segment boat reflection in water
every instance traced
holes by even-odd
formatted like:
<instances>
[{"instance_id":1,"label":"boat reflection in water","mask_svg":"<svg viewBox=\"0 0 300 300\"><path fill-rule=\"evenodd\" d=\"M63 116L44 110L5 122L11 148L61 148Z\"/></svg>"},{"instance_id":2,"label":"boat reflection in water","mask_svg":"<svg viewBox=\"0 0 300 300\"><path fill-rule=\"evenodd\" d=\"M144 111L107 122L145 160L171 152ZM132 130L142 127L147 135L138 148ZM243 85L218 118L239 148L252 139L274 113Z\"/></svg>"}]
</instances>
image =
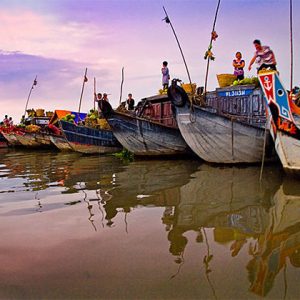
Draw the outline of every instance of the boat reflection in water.
<instances>
[{"instance_id":1,"label":"boat reflection in water","mask_svg":"<svg viewBox=\"0 0 300 300\"><path fill-rule=\"evenodd\" d=\"M280 274L285 277L285 287L284 296L287 292L286 270L289 264L296 268L300 267L300 190L298 182L285 179L282 182L279 176L270 169L261 185L258 179L259 168L253 168L240 169L232 168L218 169L203 165L192 177L191 181L180 189L180 200L177 206L171 207L166 207L162 220L166 227L170 244L170 252L175 258L175 262L179 264L178 272L172 277L177 276L184 261L184 253L189 241L187 237L188 230L196 232L196 243L205 244L206 249L203 253L203 268L213 294L217 297L215 289L210 279L214 270L223 267L213 262L219 259L213 254L218 244L228 245L226 251L230 251L230 257L237 259L243 248L248 254L248 261L246 267L250 284L249 291L260 296L265 296L272 290L276 277ZM211 231L213 232L212 237L208 238Z\"/></svg>"},{"instance_id":2,"label":"boat reflection in water","mask_svg":"<svg viewBox=\"0 0 300 300\"><path fill-rule=\"evenodd\" d=\"M39 287L33 290L32 298L56 298L52 291L56 288L67 299L75 299L80 288L82 299L91 294L94 298L131 298L231 299L254 299L258 296L274 298L297 298L300 260L300 192L298 183L284 178L277 166L265 165L262 181L259 181L260 168L256 166L240 167L217 167L190 160L155 160L126 163L113 156L84 156L73 153L61 153L39 152L39 156L30 151L0 151L4 158L0 166L0 180L1 204L0 223L3 233L2 262L14 266L18 261L18 271L0 270L0 278L11 284L2 298L11 298L18 285L26 290L34 286L38 277ZM24 242L30 253L37 253L28 260L22 259ZM75 291L69 283L76 282ZM40 274L40 265L46 266Z\"/></svg>"}]
</instances>

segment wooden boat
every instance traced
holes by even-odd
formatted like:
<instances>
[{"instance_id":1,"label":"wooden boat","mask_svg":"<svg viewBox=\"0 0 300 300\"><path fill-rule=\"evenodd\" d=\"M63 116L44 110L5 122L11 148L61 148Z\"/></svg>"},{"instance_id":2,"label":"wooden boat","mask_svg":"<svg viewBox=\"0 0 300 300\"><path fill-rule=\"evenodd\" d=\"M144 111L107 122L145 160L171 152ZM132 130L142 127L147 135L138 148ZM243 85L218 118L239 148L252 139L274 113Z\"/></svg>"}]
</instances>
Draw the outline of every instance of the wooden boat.
<instances>
[{"instance_id":1,"label":"wooden boat","mask_svg":"<svg viewBox=\"0 0 300 300\"><path fill-rule=\"evenodd\" d=\"M84 126L80 126L73 123L68 122L61 120L59 122L63 135L66 139L73 150L82 153L90 154L94 154L99 153L99 154L112 153L120 151L122 147L116 139L113 134L111 130L97 129Z\"/></svg>"},{"instance_id":2,"label":"wooden boat","mask_svg":"<svg viewBox=\"0 0 300 300\"><path fill-rule=\"evenodd\" d=\"M285 171L292 173L300 173L300 108L294 103L282 84L277 72L271 72L259 74L259 80L263 90L268 106L268 113L271 114L271 134L274 140L275 148Z\"/></svg>"},{"instance_id":3,"label":"wooden boat","mask_svg":"<svg viewBox=\"0 0 300 300\"><path fill-rule=\"evenodd\" d=\"M50 117L35 117L31 118L32 117L25 119L25 123L27 126L21 129L15 130L15 134L14 135L20 144L26 147L34 148L45 147L52 147L52 144L50 140L48 132L45 129L49 122ZM39 130L32 131L27 128L31 126L29 125L35 125L38 129Z\"/></svg>"},{"instance_id":4,"label":"wooden boat","mask_svg":"<svg viewBox=\"0 0 300 300\"><path fill-rule=\"evenodd\" d=\"M264 144L266 147L266 159L272 158L272 150L273 146L269 131L265 132L266 116L262 91L254 85L235 86L231 87L219 88L212 92L208 92L205 98L200 101L191 101L184 89L177 85L176 79L172 84L168 91L169 97L171 99L175 109L178 126L183 137L189 146L199 157L208 162L215 163L229 164L242 163L256 163L261 161L264 153Z\"/></svg>"},{"instance_id":5,"label":"wooden boat","mask_svg":"<svg viewBox=\"0 0 300 300\"><path fill-rule=\"evenodd\" d=\"M167 95L159 95L142 99L135 111L119 110L113 110L108 102L102 102L103 106L102 111L112 129L115 136L122 145L123 147L127 149L135 155L142 156L167 156L174 155L185 154L190 150L182 137L179 130L171 108L171 103Z\"/></svg>"}]
</instances>

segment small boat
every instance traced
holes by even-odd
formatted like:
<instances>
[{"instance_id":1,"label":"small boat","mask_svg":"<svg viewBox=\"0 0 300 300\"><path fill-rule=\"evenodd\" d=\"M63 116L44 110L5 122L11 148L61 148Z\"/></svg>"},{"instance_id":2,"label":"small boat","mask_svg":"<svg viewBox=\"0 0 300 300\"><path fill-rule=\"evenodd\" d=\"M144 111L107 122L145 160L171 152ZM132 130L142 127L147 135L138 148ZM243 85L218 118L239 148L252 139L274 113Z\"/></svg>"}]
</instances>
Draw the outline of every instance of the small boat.
<instances>
[{"instance_id":1,"label":"small boat","mask_svg":"<svg viewBox=\"0 0 300 300\"><path fill-rule=\"evenodd\" d=\"M300 108L292 100L290 96L284 87L279 77L277 72L272 71L265 73L259 74L259 80L263 90L268 106L267 112L271 115L271 125L270 129L274 142L276 151L285 171L289 173L300 173Z\"/></svg>"},{"instance_id":2,"label":"small boat","mask_svg":"<svg viewBox=\"0 0 300 300\"><path fill-rule=\"evenodd\" d=\"M60 128L64 137L65 137L72 149L77 152L89 154L101 154L112 153L120 151L122 147L114 136L111 130L98 129L80 125L61 120L59 120Z\"/></svg>"},{"instance_id":3,"label":"small boat","mask_svg":"<svg viewBox=\"0 0 300 300\"><path fill-rule=\"evenodd\" d=\"M178 128L171 106L171 102L167 95L162 94L142 99L137 106L136 111L129 111L125 109L121 109L113 110L108 102L102 102L103 106L102 111L110 126L115 136L122 145L125 148L137 156L167 156L191 153L190 149L182 137Z\"/></svg>"},{"instance_id":4,"label":"small boat","mask_svg":"<svg viewBox=\"0 0 300 300\"><path fill-rule=\"evenodd\" d=\"M273 156L273 146L269 131L265 129L266 123L266 119L264 103L262 91L254 85L249 85L231 86L217 89L204 95L195 95L192 100L181 86L177 85L177 80L173 80L172 84L168 90L169 98L171 99L175 109L178 126L183 137L188 145L199 157L208 162L213 163L229 164L244 163L256 163L261 161L265 152L266 159L271 159Z\"/></svg>"}]
</instances>

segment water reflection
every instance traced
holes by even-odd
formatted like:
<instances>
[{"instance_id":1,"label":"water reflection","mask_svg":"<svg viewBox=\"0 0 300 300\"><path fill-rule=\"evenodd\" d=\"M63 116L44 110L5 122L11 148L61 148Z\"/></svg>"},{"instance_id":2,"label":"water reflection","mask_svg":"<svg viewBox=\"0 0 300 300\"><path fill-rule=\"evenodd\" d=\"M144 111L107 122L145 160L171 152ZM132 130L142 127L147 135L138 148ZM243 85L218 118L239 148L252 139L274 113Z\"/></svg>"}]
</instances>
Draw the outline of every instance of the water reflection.
<instances>
[{"instance_id":1,"label":"water reflection","mask_svg":"<svg viewBox=\"0 0 300 300\"><path fill-rule=\"evenodd\" d=\"M284 278L285 297L287 292L287 286L286 269L289 263L296 268L300 268L300 192L299 183L290 179L286 179L278 189L273 198L273 205L269 210L267 227L263 233L259 235L255 242L249 244L249 253L252 258L247 265L247 269L249 273L249 279L251 283L250 290L260 296L266 296L272 288L276 277L282 271Z\"/></svg>"},{"instance_id":2,"label":"water reflection","mask_svg":"<svg viewBox=\"0 0 300 300\"><path fill-rule=\"evenodd\" d=\"M170 290L183 282L181 289L190 280L189 273L195 272L194 280L199 288L199 294L215 298L222 298L222 287L231 285L235 289L243 290L242 294L246 298L259 296L266 297L280 290L282 283L276 283L276 278L284 278L283 298L296 296L295 292L289 293L289 272L297 269L300 265L300 188L298 183L283 177L276 166L265 166L262 182L259 182L260 167L213 167L196 161L182 160L167 160L137 161L127 164L112 156L84 156L73 154L21 151L16 152L8 151L0 159L0 191L1 217L7 217L0 225L4 224L11 217L28 215L29 225L38 219L29 219L31 214L38 214L40 224L47 219L47 212L55 219L55 212L67 220L65 224L58 216L59 226L70 227L70 231L66 230L66 236L78 241L77 247L88 244L85 250L86 256L92 259L83 267L105 280L107 275L103 271L103 277L96 272L101 269L97 264L100 258L111 255L112 247L120 260L116 265L139 253L135 268L141 268L140 275L145 276L149 259L145 253L136 251L145 242L148 256L153 250L158 261L156 269L152 274L161 274L174 283ZM60 244L70 244L70 251L77 248L62 235ZM246 274L246 286L239 282L242 274ZM82 217L85 227L77 226L77 219ZM65 275L72 276L79 270L75 269ZM155 217L149 217L152 208L155 208ZM143 236L151 226L153 233ZM154 277L145 277L145 281L155 281ZM125 278L128 270L124 270L120 277ZM105 283L114 285L109 277ZM78 260L77 254L73 253L74 261ZM229 268L224 272L224 261ZM205 287L209 287L209 292L204 293ZM77 233L82 229L82 237ZM124 279L124 287L129 283ZM115 267L113 259L110 264ZM159 257L165 252L166 256Z\"/></svg>"},{"instance_id":3,"label":"water reflection","mask_svg":"<svg viewBox=\"0 0 300 300\"><path fill-rule=\"evenodd\" d=\"M174 257L174 261L179 265L178 270L171 278L177 276L184 262L184 253L189 241L185 234L189 231L196 231L196 237L194 242L205 245L206 251L203 252L203 269L208 282L211 287L214 298L218 298L210 278L210 274L213 270L214 250L217 244L228 245L226 250L230 252L232 258L237 257L242 249L246 247L249 257L247 265L248 278L250 283L249 289L252 293L265 297L273 287L276 276L282 271L285 282L285 296L287 291L286 269L289 261L293 267L300 268L300 190L299 183L290 179L282 179L278 173L273 168L266 170L263 182L259 183L259 169L249 167L244 169L232 168L221 169L202 165L199 170L192 175L192 179L185 185L180 188L180 200L178 205L166 207L162 219L168 233L167 237L170 243L169 251ZM209 241L207 234L208 229L213 231L213 242Z\"/></svg>"}]
</instances>

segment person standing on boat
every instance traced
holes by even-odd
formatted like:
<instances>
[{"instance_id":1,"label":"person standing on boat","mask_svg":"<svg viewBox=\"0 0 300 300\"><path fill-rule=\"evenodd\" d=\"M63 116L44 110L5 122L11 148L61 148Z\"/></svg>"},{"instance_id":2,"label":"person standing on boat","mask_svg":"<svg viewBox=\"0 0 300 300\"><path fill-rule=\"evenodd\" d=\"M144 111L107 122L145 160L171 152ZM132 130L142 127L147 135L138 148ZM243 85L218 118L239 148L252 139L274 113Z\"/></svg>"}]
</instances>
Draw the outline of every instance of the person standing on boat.
<instances>
[{"instance_id":1,"label":"person standing on boat","mask_svg":"<svg viewBox=\"0 0 300 300\"><path fill-rule=\"evenodd\" d=\"M251 69L252 64L256 61L259 67L258 68L257 72L261 71L263 69L277 70L276 67L277 62L276 61L275 56L273 52L270 48L269 46L262 46L260 40L254 40L253 43L256 50L255 54L254 55L249 64L248 70L250 71Z\"/></svg>"},{"instance_id":2,"label":"person standing on boat","mask_svg":"<svg viewBox=\"0 0 300 300\"><path fill-rule=\"evenodd\" d=\"M162 82L163 88L164 90L168 89L169 85L170 76L169 74L168 63L169 62L165 61L163 62L163 66L161 70L162 74Z\"/></svg>"},{"instance_id":3,"label":"person standing on boat","mask_svg":"<svg viewBox=\"0 0 300 300\"><path fill-rule=\"evenodd\" d=\"M105 93L104 92L102 100L109 102L109 100L107 96L109 96Z\"/></svg>"},{"instance_id":4,"label":"person standing on boat","mask_svg":"<svg viewBox=\"0 0 300 300\"><path fill-rule=\"evenodd\" d=\"M236 52L235 59L233 60L234 74L237 78L237 80L243 80L244 78L244 72L245 62L242 58L242 56L241 52Z\"/></svg>"},{"instance_id":5,"label":"person standing on boat","mask_svg":"<svg viewBox=\"0 0 300 300\"><path fill-rule=\"evenodd\" d=\"M9 117L9 121L8 119L9 123L9 126L12 127L13 126L13 122L12 117Z\"/></svg>"},{"instance_id":6,"label":"person standing on boat","mask_svg":"<svg viewBox=\"0 0 300 300\"><path fill-rule=\"evenodd\" d=\"M126 101L126 106L127 110L134 110L134 106L135 102L133 98L132 99L132 95L130 92L128 95L128 99Z\"/></svg>"},{"instance_id":7,"label":"person standing on boat","mask_svg":"<svg viewBox=\"0 0 300 300\"><path fill-rule=\"evenodd\" d=\"M4 119L3 120L4 126L9 126L9 120L8 115L5 115Z\"/></svg>"}]
</instances>

